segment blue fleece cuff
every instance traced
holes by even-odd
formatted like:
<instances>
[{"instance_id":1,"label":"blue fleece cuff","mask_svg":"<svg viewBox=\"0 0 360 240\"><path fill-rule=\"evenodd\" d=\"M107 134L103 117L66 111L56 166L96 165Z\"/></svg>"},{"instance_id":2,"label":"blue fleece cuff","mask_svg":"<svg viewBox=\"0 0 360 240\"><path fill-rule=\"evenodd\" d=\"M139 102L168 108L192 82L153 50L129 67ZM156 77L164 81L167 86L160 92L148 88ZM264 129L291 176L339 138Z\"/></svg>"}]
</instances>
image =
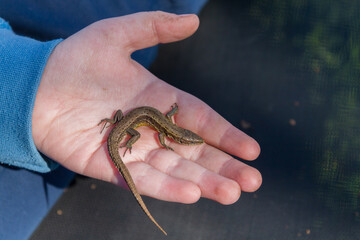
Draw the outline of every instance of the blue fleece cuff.
<instances>
[{"instance_id":1,"label":"blue fleece cuff","mask_svg":"<svg viewBox=\"0 0 360 240\"><path fill-rule=\"evenodd\" d=\"M55 168L58 165L44 156L43 158L36 148L32 136L32 113L36 95L43 71L50 55L54 48L61 40L57 40L46 42L41 42L29 38L16 35L5 21L0 18L0 103L0 162L6 164L23 168L39 172L47 172Z\"/></svg>"}]
</instances>

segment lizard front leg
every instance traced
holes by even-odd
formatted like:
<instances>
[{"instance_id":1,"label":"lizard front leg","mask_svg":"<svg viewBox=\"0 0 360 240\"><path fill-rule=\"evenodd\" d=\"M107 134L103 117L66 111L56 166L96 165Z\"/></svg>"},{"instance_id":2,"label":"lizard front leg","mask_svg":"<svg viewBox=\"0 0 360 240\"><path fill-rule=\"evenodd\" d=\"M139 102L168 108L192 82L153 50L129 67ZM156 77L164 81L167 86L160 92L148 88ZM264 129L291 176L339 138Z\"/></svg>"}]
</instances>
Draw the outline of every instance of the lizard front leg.
<instances>
[{"instance_id":1,"label":"lizard front leg","mask_svg":"<svg viewBox=\"0 0 360 240\"><path fill-rule=\"evenodd\" d=\"M124 157L125 155L127 150L129 150L130 154L131 154L132 145L140 138L141 134L136 130L132 128L128 128L126 131L130 136L131 134L131 138L122 145L121 144L120 148L125 147L126 147L126 149L123 155Z\"/></svg>"},{"instance_id":2,"label":"lizard front leg","mask_svg":"<svg viewBox=\"0 0 360 240\"><path fill-rule=\"evenodd\" d=\"M160 144L167 149L170 150L174 151L174 149L170 147L165 144L165 134L161 132L159 132L159 136L158 134Z\"/></svg>"},{"instance_id":3,"label":"lizard front leg","mask_svg":"<svg viewBox=\"0 0 360 240\"><path fill-rule=\"evenodd\" d=\"M175 102L174 105L171 106L171 110L165 115L168 120L173 123L172 119L172 115L173 116L177 113L178 109L178 106Z\"/></svg>"}]
</instances>

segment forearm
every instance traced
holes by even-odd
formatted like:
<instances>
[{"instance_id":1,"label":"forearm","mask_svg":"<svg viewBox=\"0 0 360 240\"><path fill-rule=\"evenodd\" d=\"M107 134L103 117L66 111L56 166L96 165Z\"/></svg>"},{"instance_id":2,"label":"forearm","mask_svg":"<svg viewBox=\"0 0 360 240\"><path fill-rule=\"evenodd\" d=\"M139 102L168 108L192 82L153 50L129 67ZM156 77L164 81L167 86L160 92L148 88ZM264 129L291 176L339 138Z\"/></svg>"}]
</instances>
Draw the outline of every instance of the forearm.
<instances>
[{"instance_id":1,"label":"forearm","mask_svg":"<svg viewBox=\"0 0 360 240\"><path fill-rule=\"evenodd\" d=\"M16 35L7 22L0 18L0 77L1 81L0 94L0 163L24 168L40 172L46 172L51 170L55 165L52 161L46 160L40 154L37 150L34 143L31 130L32 122L32 114L35 98L42 74L48 58L54 48L61 40L57 40L48 42L42 42L32 39Z\"/></svg>"}]
</instances>

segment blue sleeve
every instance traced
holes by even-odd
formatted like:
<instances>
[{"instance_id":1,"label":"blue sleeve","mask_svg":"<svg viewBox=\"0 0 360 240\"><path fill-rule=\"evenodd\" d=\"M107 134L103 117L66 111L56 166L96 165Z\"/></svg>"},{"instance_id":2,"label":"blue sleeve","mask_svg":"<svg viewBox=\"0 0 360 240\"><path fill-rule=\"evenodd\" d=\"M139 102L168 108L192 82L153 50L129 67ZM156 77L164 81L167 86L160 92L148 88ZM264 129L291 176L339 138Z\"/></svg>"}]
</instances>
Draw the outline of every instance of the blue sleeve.
<instances>
[{"instance_id":1,"label":"blue sleeve","mask_svg":"<svg viewBox=\"0 0 360 240\"><path fill-rule=\"evenodd\" d=\"M39 172L47 172L55 168L57 164L39 153L36 148L32 136L32 113L36 95L43 71L49 57L53 49L62 40L57 40L46 42L42 42L15 34L7 22L0 18L0 103L0 163L23 168Z\"/></svg>"}]
</instances>

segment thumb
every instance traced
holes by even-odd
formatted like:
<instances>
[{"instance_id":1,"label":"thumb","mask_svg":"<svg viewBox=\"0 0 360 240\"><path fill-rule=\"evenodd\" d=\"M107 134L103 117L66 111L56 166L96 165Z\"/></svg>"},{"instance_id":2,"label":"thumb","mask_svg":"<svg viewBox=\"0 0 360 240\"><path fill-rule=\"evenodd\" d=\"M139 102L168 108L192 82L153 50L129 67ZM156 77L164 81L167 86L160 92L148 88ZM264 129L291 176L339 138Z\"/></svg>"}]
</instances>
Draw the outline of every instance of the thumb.
<instances>
[{"instance_id":1,"label":"thumb","mask_svg":"<svg viewBox=\"0 0 360 240\"><path fill-rule=\"evenodd\" d=\"M131 53L137 50L153 46L162 43L172 42L181 40L190 36L196 31L199 25L199 19L195 14L183 15L179 15L158 11L154 12L142 12L118 18L114 18L113 20L118 22L119 26L112 29L118 29L112 33L118 34L121 38L123 46Z\"/></svg>"}]
</instances>

